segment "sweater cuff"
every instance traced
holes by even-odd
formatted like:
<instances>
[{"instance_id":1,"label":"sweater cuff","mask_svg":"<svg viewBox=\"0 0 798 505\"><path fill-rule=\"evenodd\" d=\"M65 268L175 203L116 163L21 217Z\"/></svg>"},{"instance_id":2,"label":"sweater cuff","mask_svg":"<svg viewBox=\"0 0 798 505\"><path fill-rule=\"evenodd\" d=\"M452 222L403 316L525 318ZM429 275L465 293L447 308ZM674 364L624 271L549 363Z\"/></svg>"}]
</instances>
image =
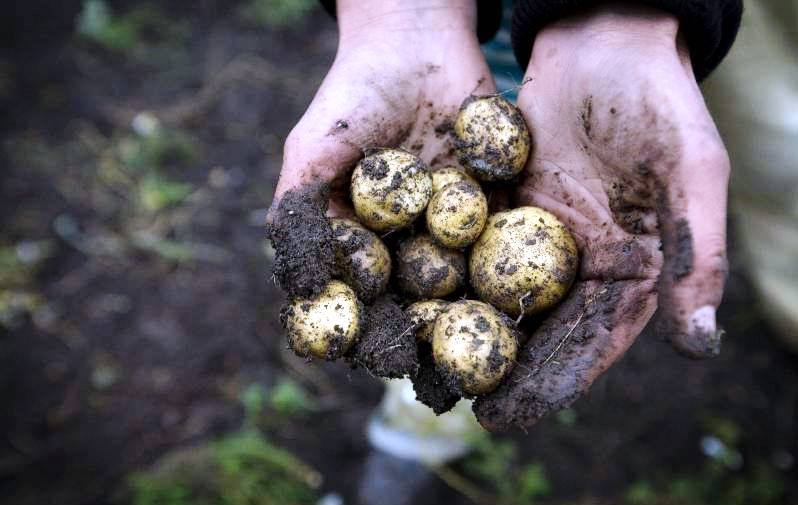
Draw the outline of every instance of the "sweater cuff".
<instances>
[{"instance_id":1,"label":"sweater cuff","mask_svg":"<svg viewBox=\"0 0 798 505\"><path fill-rule=\"evenodd\" d=\"M477 35L480 43L485 43L492 39L496 34L500 26L502 18L502 2L494 0L476 0L477 4ZM336 0L319 0L323 7L331 16L336 17Z\"/></svg>"},{"instance_id":2,"label":"sweater cuff","mask_svg":"<svg viewBox=\"0 0 798 505\"><path fill-rule=\"evenodd\" d=\"M690 51L694 72L698 81L702 80L716 67L729 51L738 31L743 9L742 0L637 0L642 4L657 8L675 15L680 20L680 31L684 34ZM531 57L534 38L539 31L549 24L584 9L600 4L603 0L517 0L513 15L511 33L513 46L516 58L522 68L526 68Z\"/></svg>"}]
</instances>

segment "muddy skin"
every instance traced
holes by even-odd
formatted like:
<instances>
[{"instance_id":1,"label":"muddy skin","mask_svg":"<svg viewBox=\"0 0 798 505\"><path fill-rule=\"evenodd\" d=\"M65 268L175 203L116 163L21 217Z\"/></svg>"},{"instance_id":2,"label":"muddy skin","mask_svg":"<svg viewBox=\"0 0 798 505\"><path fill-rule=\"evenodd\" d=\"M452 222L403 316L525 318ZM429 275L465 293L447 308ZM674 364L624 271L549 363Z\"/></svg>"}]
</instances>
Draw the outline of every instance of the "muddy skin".
<instances>
[{"instance_id":1,"label":"muddy skin","mask_svg":"<svg viewBox=\"0 0 798 505\"><path fill-rule=\"evenodd\" d=\"M409 318L399 306L388 296L382 296L372 305L366 308L362 331L359 339L348 353L347 357L354 366L363 366L373 375L386 378L400 378L415 372L419 364L416 346L416 340L412 330L412 324Z\"/></svg>"},{"instance_id":2,"label":"muddy skin","mask_svg":"<svg viewBox=\"0 0 798 505\"><path fill-rule=\"evenodd\" d=\"M418 341L418 353L419 365L416 371L410 374L417 400L431 408L438 416L452 409L461 397L456 390L450 387L450 382L447 377L437 370L433 359L431 346L428 342Z\"/></svg>"},{"instance_id":3,"label":"muddy skin","mask_svg":"<svg viewBox=\"0 0 798 505\"><path fill-rule=\"evenodd\" d=\"M372 237L361 230L355 229L350 230L341 227L332 230L334 240L333 245L337 263L333 276L339 278L354 289L359 299L368 304L373 302L383 291L383 277L376 275L369 270L361 259L351 257L351 255L370 244ZM346 241L342 241L338 238L347 233L351 234Z\"/></svg>"},{"instance_id":4,"label":"muddy skin","mask_svg":"<svg viewBox=\"0 0 798 505\"><path fill-rule=\"evenodd\" d=\"M623 292L627 287L627 281L607 282L590 281L577 285L570 295L540 327L519 354L517 364L511 373L494 392L475 401L474 411L482 425L491 430L504 430L514 427L527 428L549 412L565 408L583 394L593 380L589 375L592 362L602 362L610 332L621 314L616 314L617 307Z\"/></svg>"},{"instance_id":5,"label":"muddy skin","mask_svg":"<svg viewBox=\"0 0 798 505\"><path fill-rule=\"evenodd\" d=\"M314 185L298 190L288 191L282 198L274 215L273 222L267 226L267 236L271 241L275 251L275 258L273 272L280 287L288 293L289 297L298 297L307 298L318 294L331 279L334 268L334 253L331 227L325 216L329 193L328 186Z\"/></svg>"}]
</instances>

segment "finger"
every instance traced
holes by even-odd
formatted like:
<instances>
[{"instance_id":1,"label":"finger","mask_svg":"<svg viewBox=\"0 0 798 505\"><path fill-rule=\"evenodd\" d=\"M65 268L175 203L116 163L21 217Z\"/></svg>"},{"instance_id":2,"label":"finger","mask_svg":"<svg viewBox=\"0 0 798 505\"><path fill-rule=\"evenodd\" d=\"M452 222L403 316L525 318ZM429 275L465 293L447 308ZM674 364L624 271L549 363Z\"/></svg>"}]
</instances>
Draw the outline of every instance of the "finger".
<instances>
[{"instance_id":1,"label":"finger","mask_svg":"<svg viewBox=\"0 0 798 505\"><path fill-rule=\"evenodd\" d=\"M512 427L528 428L549 412L567 407L587 390L597 377L609 368L629 347L654 312L656 305L653 279L611 282L589 281L579 283L573 288L572 293L538 329L520 353L515 368L495 392L475 400L474 411L480 423L490 431L506 430Z\"/></svg>"},{"instance_id":2,"label":"finger","mask_svg":"<svg viewBox=\"0 0 798 505\"><path fill-rule=\"evenodd\" d=\"M722 333L716 323L716 309L721 301L727 271L726 248L726 213L729 160L717 136L695 137L686 147L680 161L668 179L665 187L660 187L657 207L664 257L663 269L659 279L659 311L656 316L656 329L664 337L669 340L677 351L691 358L713 357L719 353Z\"/></svg>"}]
</instances>

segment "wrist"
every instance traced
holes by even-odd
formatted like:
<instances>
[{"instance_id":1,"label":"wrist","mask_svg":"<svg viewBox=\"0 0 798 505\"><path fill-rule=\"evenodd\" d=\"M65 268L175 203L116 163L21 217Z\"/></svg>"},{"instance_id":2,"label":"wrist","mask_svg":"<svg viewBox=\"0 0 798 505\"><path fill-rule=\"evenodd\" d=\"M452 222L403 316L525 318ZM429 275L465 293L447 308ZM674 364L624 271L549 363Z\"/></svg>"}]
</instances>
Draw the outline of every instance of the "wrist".
<instances>
[{"instance_id":1,"label":"wrist","mask_svg":"<svg viewBox=\"0 0 798 505\"><path fill-rule=\"evenodd\" d=\"M337 0L337 13L341 45L353 44L378 40L413 40L420 42L433 38L439 39L443 37L453 38L468 37L476 37L477 14L475 0L441 0L437 1L418 0Z\"/></svg>"},{"instance_id":2,"label":"wrist","mask_svg":"<svg viewBox=\"0 0 798 505\"><path fill-rule=\"evenodd\" d=\"M628 48L658 47L677 50L679 22L672 14L653 8L620 2L610 2L584 12L564 18L549 25L539 32L534 40L533 59L536 52L546 54L553 48L566 48L571 47L577 50L592 50Z\"/></svg>"}]
</instances>

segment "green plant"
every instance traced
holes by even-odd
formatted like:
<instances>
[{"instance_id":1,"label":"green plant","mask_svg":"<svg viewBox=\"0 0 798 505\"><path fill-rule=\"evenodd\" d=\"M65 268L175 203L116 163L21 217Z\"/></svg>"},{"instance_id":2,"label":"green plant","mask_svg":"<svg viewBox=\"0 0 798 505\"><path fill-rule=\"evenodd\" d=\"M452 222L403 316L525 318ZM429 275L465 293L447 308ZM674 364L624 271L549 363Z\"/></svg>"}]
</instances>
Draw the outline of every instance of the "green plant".
<instances>
[{"instance_id":1,"label":"green plant","mask_svg":"<svg viewBox=\"0 0 798 505\"><path fill-rule=\"evenodd\" d=\"M268 400L270 408L277 414L284 417L291 417L303 415L315 410L316 406L315 402L302 385L295 381L287 377L282 377L275 385L272 389L269 394Z\"/></svg>"},{"instance_id":2,"label":"green plant","mask_svg":"<svg viewBox=\"0 0 798 505\"><path fill-rule=\"evenodd\" d=\"M289 452L276 446L255 430L246 429L205 445L172 453L166 456L150 470L132 475L128 480L133 505L309 505L317 501L316 489L321 485L321 476Z\"/></svg>"},{"instance_id":3,"label":"green plant","mask_svg":"<svg viewBox=\"0 0 798 505\"><path fill-rule=\"evenodd\" d=\"M488 435L480 435L472 441L473 452L461 463L465 475L486 487L491 494L495 495L495 501L500 504L527 505L532 505L540 498L547 495L551 492L550 483L546 477L543 465L539 463L520 464L517 455L517 449L513 441L496 439Z\"/></svg>"},{"instance_id":4,"label":"green plant","mask_svg":"<svg viewBox=\"0 0 798 505\"><path fill-rule=\"evenodd\" d=\"M307 15L318 3L314 0L250 0L240 9L239 14L243 20L258 26L271 27L282 27L290 25L297 22Z\"/></svg>"}]
</instances>

